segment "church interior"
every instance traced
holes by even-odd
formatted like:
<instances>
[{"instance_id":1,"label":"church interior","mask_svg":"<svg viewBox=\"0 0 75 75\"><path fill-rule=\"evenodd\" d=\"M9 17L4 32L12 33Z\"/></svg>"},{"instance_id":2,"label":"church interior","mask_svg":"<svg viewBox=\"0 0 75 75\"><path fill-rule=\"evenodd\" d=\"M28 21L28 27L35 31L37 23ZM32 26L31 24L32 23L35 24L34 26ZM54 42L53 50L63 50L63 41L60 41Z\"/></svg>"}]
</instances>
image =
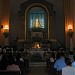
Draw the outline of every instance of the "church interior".
<instances>
[{"instance_id":1,"label":"church interior","mask_svg":"<svg viewBox=\"0 0 75 75\"><path fill-rule=\"evenodd\" d=\"M75 52L75 7L75 0L0 0L0 56L1 54L2 53L8 55L10 52L15 57L18 53L19 55L20 53L24 60L28 59L26 63L27 63L27 72L23 75L27 74L32 75L37 75L39 74L45 75L49 74L44 72L44 67L47 70L46 68L50 66L48 65L47 64L45 59L48 57L44 54L47 53L50 55L50 54L54 53L56 57L57 52L61 52L65 53L66 57L69 52ZM40 71L41 69L41 73ZM53 73L52 75L54 75Z\"/></svg>"}]
</instances>

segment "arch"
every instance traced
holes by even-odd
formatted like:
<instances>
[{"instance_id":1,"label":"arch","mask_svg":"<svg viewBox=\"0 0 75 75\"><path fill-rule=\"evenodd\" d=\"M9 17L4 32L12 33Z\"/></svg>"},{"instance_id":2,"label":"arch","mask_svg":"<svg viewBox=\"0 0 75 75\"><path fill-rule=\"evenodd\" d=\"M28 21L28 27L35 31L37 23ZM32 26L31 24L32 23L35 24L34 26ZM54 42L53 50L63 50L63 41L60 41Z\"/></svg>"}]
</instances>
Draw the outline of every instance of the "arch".
<instances>
[{"instance_id":1,"label":"arch","mask_svg":"<svg viewBox=\"0 0 75 75\"><path fill-rule=\"evenodd\" d=\"M50 26L49 25L49 12L48 8L44 5L40 3L35 3L30 5L29 5L26 10L25 13L25 39L26 41L26 36L27 30L26 32L27 25L26 27L27 22L26 24L27 20L27 17L26 19L27 14L31 8L36 7L36 6L39 7L43 8L46 12L48 16L47 17L48 21L47 19L48 27L48 32L47 32L48 34L48 38L46 39L49 39L49 30Z\"/></svg>"}]
</instances>

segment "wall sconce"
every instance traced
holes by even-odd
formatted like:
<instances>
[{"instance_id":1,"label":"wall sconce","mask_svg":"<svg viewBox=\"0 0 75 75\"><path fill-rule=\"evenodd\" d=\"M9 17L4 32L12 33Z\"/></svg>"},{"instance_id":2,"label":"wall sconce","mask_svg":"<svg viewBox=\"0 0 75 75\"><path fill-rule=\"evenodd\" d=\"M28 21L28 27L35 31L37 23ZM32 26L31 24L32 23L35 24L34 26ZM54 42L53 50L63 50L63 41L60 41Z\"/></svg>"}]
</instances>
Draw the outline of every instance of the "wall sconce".
<instances>
[{"instance_id":1,"label":"wall sconce","mask_svg":"<svg viewBox=\"0 0 75 75\"><path fill-rule=\"evenodd\" d=\"M68 25L68 33L69 37L72 37L74 33L73 30L73 26L72 25Z\"/></svg>"},{"instance_id":2,"label":"wall sconce","mask_svg":"<svg viewBox=\"0 0 75 75\"><path fill-rule=\"evenodd\" d=\"M5 38L7 38L9 34L9 27L10 26L6 25L4 27L4 34Z\"/></svg>"}]
</instances>

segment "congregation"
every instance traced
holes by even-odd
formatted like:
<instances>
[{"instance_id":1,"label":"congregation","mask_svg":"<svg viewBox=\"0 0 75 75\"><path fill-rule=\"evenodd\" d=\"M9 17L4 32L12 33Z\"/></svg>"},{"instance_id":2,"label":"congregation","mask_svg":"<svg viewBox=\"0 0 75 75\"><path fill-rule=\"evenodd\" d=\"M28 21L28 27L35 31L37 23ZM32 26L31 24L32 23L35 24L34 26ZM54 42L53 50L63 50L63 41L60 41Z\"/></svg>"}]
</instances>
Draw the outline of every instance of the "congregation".
<instances>
[{"instance_id":1,"label":"congregation","mask_svg":"<svg viewBox=\"0 0 75 75\"><path fill-rule=\"evenodd\" d=\"M75 56L73 52L66 53L64 52L58 52L57 51L56 56L54 52L51 53L47 52L47 54L46 52L44 56L45 60L44 62L46 62L46 71L48 74L49 75L67 75L65 74L70 75L75 75ZM14 53L5 53L1 52L0 55L0 71L5 71L3 70L8 71L17 71L22 75L28 75L29 70L29 66L30 60L31 59L27 58L26 54L27 54L25 51L25 57L23 57L23 55L19 53L18 53L15 55L12 54Z\"/></svg>"},{"instance_id":2,"label":"congregation","mask_svg":"<svg viewBox=\"0 0 75 75\"><path fill-rule=\"evenodd\" d=\"M54 52L52 55L51 53L51 56L48 61L48 58L47 60L48 64L47 62L48 71L49 75L75 75L75 57L74 53L70 51L69 53L64 52L66 53L62 52L58 52L55 58Z\"/></svg>"}]
</instances>

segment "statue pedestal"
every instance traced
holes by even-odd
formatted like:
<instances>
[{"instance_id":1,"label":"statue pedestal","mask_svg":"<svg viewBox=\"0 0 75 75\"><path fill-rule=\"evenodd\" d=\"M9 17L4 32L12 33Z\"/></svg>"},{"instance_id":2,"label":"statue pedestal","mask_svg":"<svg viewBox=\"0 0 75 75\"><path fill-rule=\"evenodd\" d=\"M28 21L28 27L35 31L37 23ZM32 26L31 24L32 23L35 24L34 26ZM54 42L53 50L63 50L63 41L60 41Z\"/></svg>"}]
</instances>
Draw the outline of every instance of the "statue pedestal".
<instances>
[{"instance_id":1,"label":"statue pedestal","mask_svg":"<svg viewBox=\"0 0 75 75\"><path fill-rule=\"evenodd\" d=\"M44 53L43 49L32 49L28 52L30 53L32 57L31 56L31 61L36 62L38 62L36 61L40 62L44 61Z\"/></svg>"}]
</instances>

